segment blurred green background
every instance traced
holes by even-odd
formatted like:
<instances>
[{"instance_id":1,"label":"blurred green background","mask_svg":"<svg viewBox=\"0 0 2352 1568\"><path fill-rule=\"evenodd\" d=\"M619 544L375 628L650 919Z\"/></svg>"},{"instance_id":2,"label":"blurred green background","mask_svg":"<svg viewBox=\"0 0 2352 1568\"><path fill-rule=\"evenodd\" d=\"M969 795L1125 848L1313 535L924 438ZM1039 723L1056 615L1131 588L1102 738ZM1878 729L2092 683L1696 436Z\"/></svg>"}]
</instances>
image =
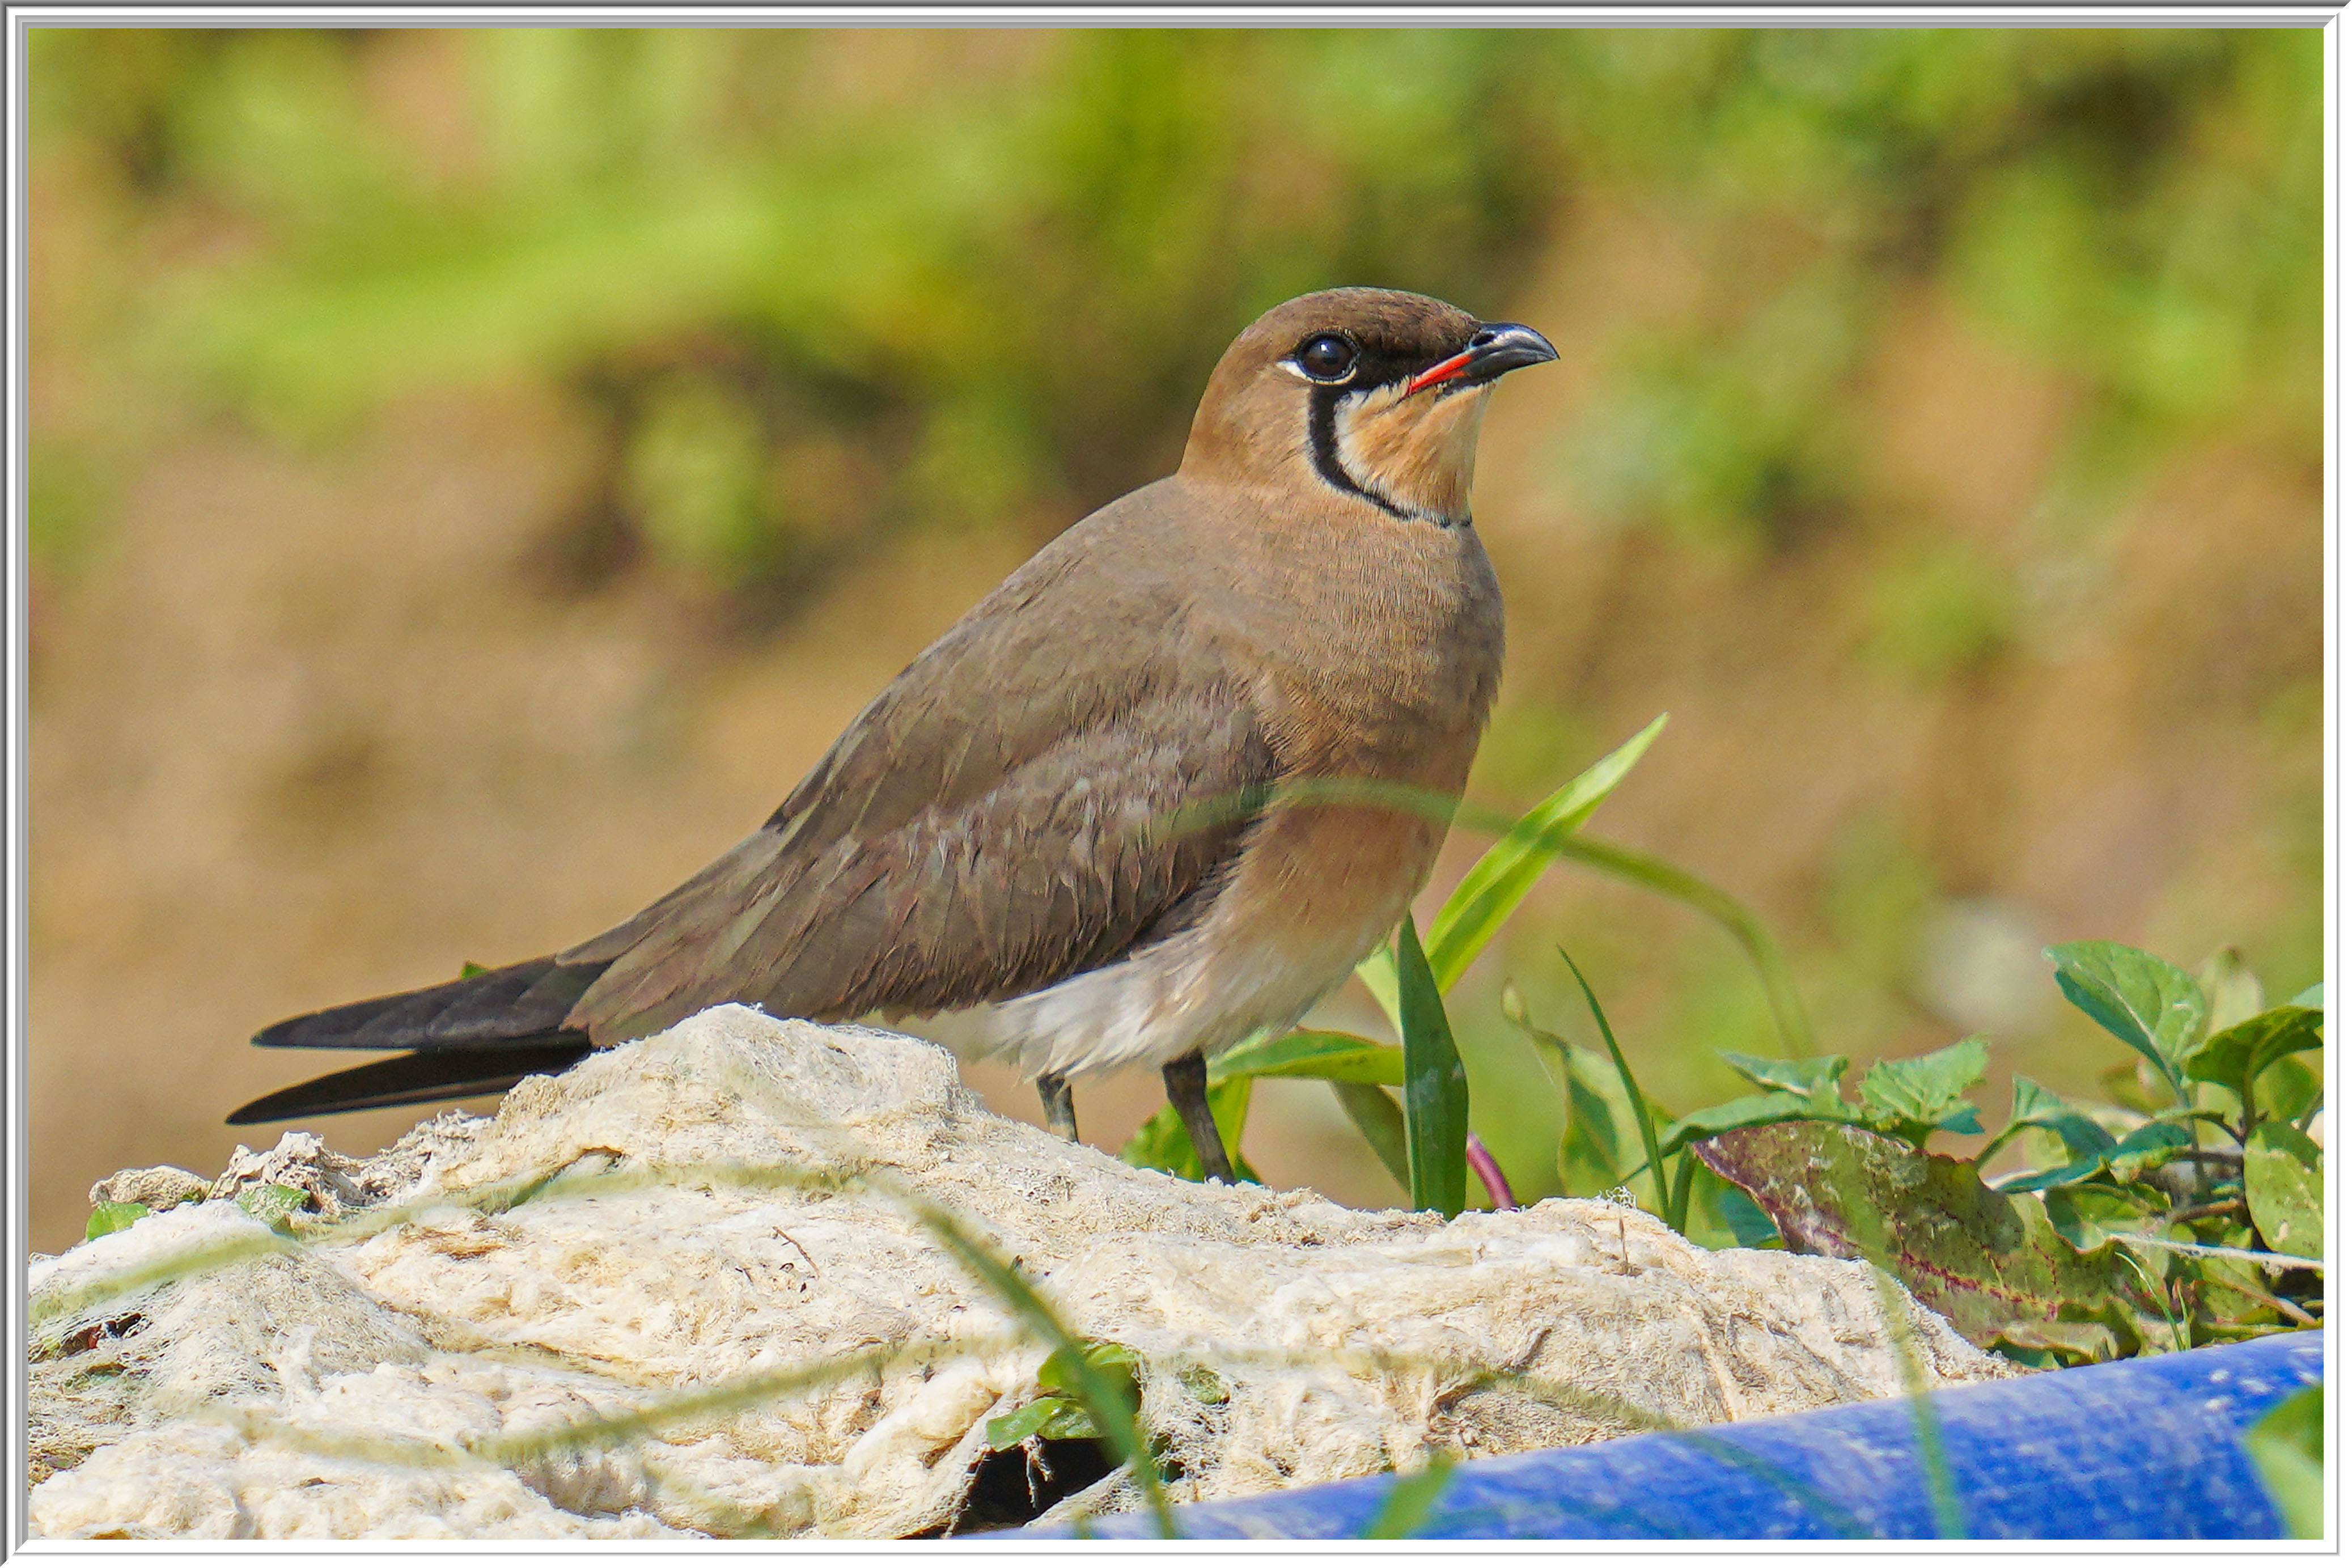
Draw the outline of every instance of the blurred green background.
<instances>
[{"instance_id":1,"label":"blurred green background","mask_svg":"<svg viewBox=\"0 0 2352 1568\"><path fill-rule=\"evenodd\" d=\"M2189 966L2235 942L2278 995L2317 979L2321 954L2322 36L2315 30L1323 31L34 30L30 58L30 1010L34 1245L78 1237L90 1181L132 1163L218 1169L236 1140L218 1119L245 1098L326 1065L241 1043L275 1017L556 948L639 908L755 825L878 686L1025 553L1087 510L1172 467L1206 370L1255 313L1300 290L1355 281L1415 289L1547 331L1563 363L1509 382L1488 417L1477 505L1511 617L1505 697L1470 793L1517 810L1664 710L1674 721L1593 827L1670 858L1748 901L1785 943L1823 1046L1866 1061L1990 1030L1996 1063L2079 1092L2120 1052L2058 1004L2039 946L2094 935L2140 943ZM1482 1129L1526 1194L1548 1190L1555 1098L1495 1004L1507 975L1552 1026L1584 1038L1556 942L1584 964L1652 1091L1679 1108L1738 1091L1715 1047L1773 1053L1764 999L1733 944L1679 905L1559 868L1454 994ZM1266 1177L1363 1204L1398 1200L1319 1084L1265 1085L1246 1142ZM1080 1084L1081 1127L1113 1149L1159 1099L1154 1074ZM391 1111L319 1124L333 1143L364 1152L415 1120ZM967 1075L1010 1112L1035 1116L1027 1088L986 1067ZM1423 915L1483 845L1459 832ZM1370 1028L1377 1015L1351 986L1324 1019Z\"/></svg>"}]
</instances>

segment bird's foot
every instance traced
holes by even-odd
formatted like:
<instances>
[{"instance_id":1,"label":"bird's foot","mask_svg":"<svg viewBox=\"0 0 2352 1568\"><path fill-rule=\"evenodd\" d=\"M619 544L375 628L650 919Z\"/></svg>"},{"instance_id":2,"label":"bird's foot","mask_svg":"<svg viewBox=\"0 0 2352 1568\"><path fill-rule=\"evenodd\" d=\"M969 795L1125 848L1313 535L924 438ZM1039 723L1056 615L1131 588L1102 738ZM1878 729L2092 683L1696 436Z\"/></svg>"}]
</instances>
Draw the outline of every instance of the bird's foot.
<instances>
[{"instance_id":1,"label":"bird's foot","mask_svg":"<svg viewBox=\"0 0 2352 1568\"><path fill-rule=\"evenodd\" d=\"M1236 1179L1208 1100L1206 1067L1204 1054L1196 1050L1164 1065L1163 1079L1171 1104L1176 1109L1200 1157L1205 1177L1232 1184Z\"/></svg>"},{"instance_id":2,"label":"bird's foot","mask_svg":"<svg viewBox=\"0 0 2352 1568\"><path fill-rule=\"evenodd\" d=\"M1073 1142L1080 1141L1076 1122L1073 1094L1066 1079L1057 1073L1043 1073L1036 1080L1048 1130Z\"/></svg>"}]
</instances>

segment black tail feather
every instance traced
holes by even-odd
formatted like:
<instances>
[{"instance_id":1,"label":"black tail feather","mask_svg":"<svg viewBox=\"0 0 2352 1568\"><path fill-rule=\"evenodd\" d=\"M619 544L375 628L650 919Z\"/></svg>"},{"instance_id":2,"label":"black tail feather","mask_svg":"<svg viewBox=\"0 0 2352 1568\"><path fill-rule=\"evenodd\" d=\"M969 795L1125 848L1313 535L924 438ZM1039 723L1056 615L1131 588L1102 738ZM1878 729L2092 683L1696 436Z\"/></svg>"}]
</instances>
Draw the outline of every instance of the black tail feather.
<instances>
[{"instance_id":1,"label":"black tail feather","mask_svg":"<svg viewBox=\"0 0 2352 1568\"><path fill-rule=\"evenodd\" d=\"M542 957L415 991L352 1003L281 1021L257 1033L253 1043L270 1047L402 1050L410 1053L314 1079L255 1100L228 1116L229 1125L247 1125L297 1117L451 1100L504 1091L529 1075L562 1071L595 1048L585 1032L564 1026L571 1008L606 965L602 962L565 964Z\"/></svg>"},{"instance_id":2,"label":"black tail feather","mask_svg":"<svg viewBox=\"0 0 2352 1568\"><path fill-rule=\"evenodd\" d=\"M506 1044L421 1050L329 1074L267 1095L238 1109L226 1120L234 1127L303 1117L457 1099L506 1091L529 1075L562 1072L595 1049L581 1036L574 1043Z\"/></svg>"},{"instance_id":3,"label":"black tail feather","mask_svg":"<svg viewBox=\"0 0 2352 1568\"><path fill-rule=\"evenodd\" d=\"M559 965L552 958L541 958L414 991L348 1004L281 1021L258 1032L252 1042L259 1046L355 1049L432 1049L493 1044L585 1043L585 1036L563 1026L572 1005L607 965L604 962Z\"/></svg>"}]
</instances>

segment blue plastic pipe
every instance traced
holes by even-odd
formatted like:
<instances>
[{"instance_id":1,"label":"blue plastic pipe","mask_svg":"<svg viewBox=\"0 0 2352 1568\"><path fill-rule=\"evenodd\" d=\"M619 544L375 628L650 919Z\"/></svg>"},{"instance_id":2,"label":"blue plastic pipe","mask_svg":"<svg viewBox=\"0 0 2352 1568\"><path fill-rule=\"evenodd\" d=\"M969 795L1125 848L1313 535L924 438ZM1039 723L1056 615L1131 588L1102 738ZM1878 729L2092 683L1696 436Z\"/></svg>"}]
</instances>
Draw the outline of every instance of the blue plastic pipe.
<instances>
[{"instance_id":1,"label":"blue plastic pipe","mask_svg":"<svg viewBox=\"0 0 2352 1568\"><path fill-rule=\"evenodd\" d=\"M2276 1538L2282 1525L2239 1441L2244 1429L2289 1394L2321 1378L2322 1334L2315 1331L1952 1389L1929 1395L1967 1536L2038 1540ZM1743 1539L1928 1538L1937 1535L1911 1401L1889 1398L1811 1413L1470 1462L1456 1468L1412 1534L1425 1539ZM1397 1479L1380 1476L1175 1510L1189 1538L1328 1539L1362 1536ZM1124 1514L1091 1521L1093 1536L1127 1538L1155 1534L1150 1515Z\"/></svg>"}]
</instances>

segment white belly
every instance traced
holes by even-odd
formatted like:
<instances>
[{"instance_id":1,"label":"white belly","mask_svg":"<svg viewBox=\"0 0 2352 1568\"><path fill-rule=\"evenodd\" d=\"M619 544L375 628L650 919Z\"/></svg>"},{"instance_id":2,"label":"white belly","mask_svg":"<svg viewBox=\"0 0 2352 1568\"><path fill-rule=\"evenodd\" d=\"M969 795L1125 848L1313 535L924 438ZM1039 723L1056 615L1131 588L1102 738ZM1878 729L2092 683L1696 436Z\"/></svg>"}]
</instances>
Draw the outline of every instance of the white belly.
<instances>
[{"instance_id":1,"label":"white belly","mask_svg":"<svg viewBox=\"0 0 2352 1568\"><path fill-rule=\"evenodd\" d=\"M976 1054L1011 1056L1029 1073L1080 1074L1132 1065L1159 1066L1197 1049L1212 1055L1261 1029L1286 1028L1346 976L1353 963L1303 968L1271 952L1254 963L1213 963L1181 936L1123 960L1021 997L976 1008L963 1014Z\"/></svg>"},{"instance_id":2,"label":"white belly","mask_svg":"<svg viewBox=\"0 0 2352 1568\"><path fill-rule=\"evenodd\" d=\"M1375 806L1284 807L1257 830L1213 909L1199 924L1122 959L1028 994L965 1013L968 1049L1016 1057L1028 1073L1084 1073L1129 1065L1161 1065L1195 1049L1213 1054L1262 1029L1286 1029L1339 984L1395 925L1428 875L1444 828L1426 819Z\"/></svg>"}]
</instances>

